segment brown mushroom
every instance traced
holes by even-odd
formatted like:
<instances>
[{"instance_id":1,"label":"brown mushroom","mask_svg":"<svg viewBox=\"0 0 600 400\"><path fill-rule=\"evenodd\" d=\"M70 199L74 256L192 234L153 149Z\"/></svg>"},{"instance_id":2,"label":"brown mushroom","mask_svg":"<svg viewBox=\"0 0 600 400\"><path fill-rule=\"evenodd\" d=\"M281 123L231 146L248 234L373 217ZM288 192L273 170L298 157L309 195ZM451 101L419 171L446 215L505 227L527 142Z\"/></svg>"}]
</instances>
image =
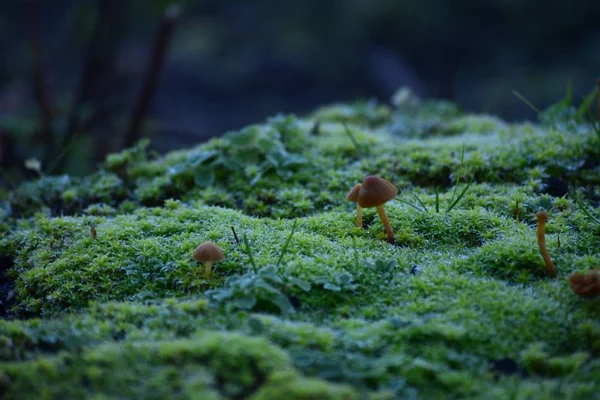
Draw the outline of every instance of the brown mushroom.
<instances>
[{"instance_id":1,"label":"brown mushroom","mask_svg":"<svg viewBox=\"0 0 600 400\"><path fill-rule=\"evenodd\" d=\"M222 249L217 245L213 242L207 241L198 246L193 252L193 257L196 261L204 263L205 267L205 276L210 278L212 271L212 263L220 261L224 259L224 253Z\"/></svg>"},{"instance_id":2,"label":"brown mushroom","mask_svg":"<svg viewBox=\"0 0 600 400\"><path fill-rule=\"evenodd\" d=\"M556 277L557 272L546 246L545 239L545 227L548 217L547 213L545 211L537 212L537 237L538 245L539 249L544 261L547 271L550 277Z\"/></svg>"},{"instance_id":3,"label":"brown mushroom","mask_svg":"<svg viewBox=\"0 0 600 400\"><path fill-rule=\"evenodd\" d=\"M360 205L358 205L358 201L359 191L362 185L361 183L357 183L348 193L347 192L346 199L354 203L357 203L357 219L356 223L358 228L359 226L361 229L363 225L362 220L362 209Z\"/></svg>"},{"instance_id":4,"label":"brown mushroom","mask_svg":"<svg viewBox=\"0 0 600 400\"><path fill-rule=\"evenodd\" d=\"M383 208L384 204L395 197L399 191L391 182L376 176L368 176L363 182L359 190L357 202L358 205L363 208L369 208L376 207L378 214L384 225L389 243L393 243L395 239L391 225Z\"/></svg>"},{"instance_id":5,"label":"brown mushroom","mask_svg":"<svg viewBox=\"0 0 600 400\"><path fill-rule=\"evenodd\" d=\"M569 284L572 290L577 294L582 297L591 298L596 297L600 295L600 274L598 268L594 268L586 273L577 272L572 274L569 278Z\"/></svg>"}]
</instances>

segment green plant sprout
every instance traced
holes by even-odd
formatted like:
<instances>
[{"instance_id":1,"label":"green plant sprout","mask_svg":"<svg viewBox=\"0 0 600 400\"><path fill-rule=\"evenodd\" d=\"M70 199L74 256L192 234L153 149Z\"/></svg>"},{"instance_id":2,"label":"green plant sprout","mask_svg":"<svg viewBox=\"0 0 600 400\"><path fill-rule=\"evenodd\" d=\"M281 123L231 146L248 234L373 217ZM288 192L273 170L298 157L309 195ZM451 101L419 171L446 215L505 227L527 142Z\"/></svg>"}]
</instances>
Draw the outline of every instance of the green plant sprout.
<instances>
[{"instance_id":1,"label":"green plant sprout","mask_svg":"<svg viewBox=\"0 0 600 400\"><path fill-rule=\"evenodd\" d=\"M525 97L515 90L511 92L520 100L531 109L535 112L537 113L538 117L540 117L542 113L543 112L532 103L532 102L525 98Z\"/></svg>"},{"instance_id":2,"label":"green plant sprout","mask_svg":"<svg viewBox=\"0 0 600 400\"><path fill-rule=\"evenodd\" d=\"M359 144L351 130L349 128L346 122L342 122L345 132L346 133L353 144L356 152L359 157L361 156L361 152L360 149Z\"/></svg>"},{"instance_id":3,"label":"green plant sprout","mask_svg":"<svg viewBox=\"0 0 600 400\"><path fill-rule=\"evenodd\" d=\"M297 219L295 219L293 223L291 231L287 239L282 248L282 250L279 258L276 264L276 267L279 267L288 248L290 242L294 234L297 224Z\"/></svg>"},{"instance_id":4,"label":"green plant sprout","mask_svg":"<svg viewBox=\"0 0 600 400\"><path fill-rule=\"evenodd\" d=\"M355 235L352 235L352 238L355 262L355 267L358 272L359 266L359 255L356 242L356 238Z\"/></svg>"},{"instance_id":5,"label":"green plant sprout","mask_svg":"<svg viewBox=\"0 0 600 400\"><path fill-rule=\"evenodd\" d=\"M254 258L251 250L249 244L246 233L244 234L242 239L244 243L245 247L246 254L248 255L249 259L250 262L253 268L253 270L256 274L258 271L258 269L254 260Z\"/></svg>"},{"instance_id":6,"label":"green plant sprout","mask_svg":"<svg viewBox=\"0 0 600 400\"><path fill-rule=\"evenodd\" d=\"M573 92L570 79L567 84L566 95L562 100L549 106L543 111L536 107L533 103L518 92L513 90L514 95L537 114L539 121L548 123L552 126L556 127L557 122L566 122L571 120L580 123L584 122L591 106L599 91L596 87L588 94L584 97L577 108L574 107L573 100Z\"/></svg>"},{"instance_id":7,"label":"green plant sprout","mask_svg":"<svg viewBox=\"0 0 600 400\"><path fill-rule=\"evenodd\" d=\"M575 198L574 200L575 202L584 214L589 218L596 223L600 225L600 219L599 219L593 215L591 213L579 199Z\"/></svg>"},{"instance_id":8,"label":"green plant sprout","mask_svg":"<svg viewBox=\"0 0 600 400\"><path fill-rule=\"evenodd\" d=\"M448 213L453 210L464 196L474 181L474 180L469 181L462 191L457 195L457 190L460 183L460 177L458 177L454 188L453 194L449 202L449 204L445 212ZM428 209L423 202L416 193L412 193L420 207L405 200L398 198L394 199L399 201L419 211L424 212L428 212ZM440 213L439 186L436 186L435 193L435 209L436 213ZM461 155L461 160L459 168L464 165L464 159L465 147L463 143Z\"/></svg>"}]
</instances>

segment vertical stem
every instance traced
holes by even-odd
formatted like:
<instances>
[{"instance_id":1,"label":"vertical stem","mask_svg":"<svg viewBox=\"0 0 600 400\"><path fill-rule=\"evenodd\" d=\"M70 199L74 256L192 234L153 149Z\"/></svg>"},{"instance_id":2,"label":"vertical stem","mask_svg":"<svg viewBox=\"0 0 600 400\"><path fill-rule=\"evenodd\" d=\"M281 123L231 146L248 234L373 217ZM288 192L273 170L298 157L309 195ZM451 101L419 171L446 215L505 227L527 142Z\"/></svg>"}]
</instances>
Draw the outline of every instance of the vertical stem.
<instances>
[{"instance_id":1,"label":"vertical stem","mask_svg":"<svg viewBox=\"0 0 600 400\"><path fill-rule=\"evenodd\" d=\"M354 236L352 236L354 252L355 260L355 267L358 272L359 269L359 257L356 242L356 237Z\"/></svg>"},{"instance_id":2,"label":"vertical stem","mask_svg":"<svg viewBox=\"0 0 600 400\"><path fill-rule=\"evenodd\" d=\"M140 137L144 121L152 99L153 99L164 62L167 50L171 40L180 11L179 6L173 5L168 8L161 24L156 34L154 45L142 89L134 106L132 113L129 127L124 140L124 147L128 147L133 146Z\"/></svg>"},{"instance_id":3,"label":"vertical stem","mask_svg":"<svg viewBox=\"0 0 600 400\"><path fill-rule=\"evenodd\" d=\"M357 204L357 227L361 228L363 227L362 214L362 208Z\"/></svg>"},{"instance_id":4,"label":"vertical stem","mask_svg":"<svg viewBox=\"0 0 600 400\"><path fill-rule=\"evenodd\" d=\"M53 121L53 106L49 88L48 75L44 58L43 45L43 23L40 0L29 0L31 19L31 44L33 63L33 74L35 98L40 112L41 126L40 130L45 152L42 162L46 164L49 162L54 152L54 132L52 127Z\"/></svg>"},{"instance_id":5,"label":"vertical stem","mask_svg":"<svg viewBox=\"0 0 600 400\"><path fill-rule=\"evenodd\" d=\"M395 241L395 237L390 223L384 210L382 205L376 207L377 209L378 214L384 225L387 237L389 242L392 243Z\"/></svg>"},{"instance_id":6,"label":"vertical stem","mask_svg":"<svg viewBox=\"0 0 600 400\"><path fill-rule=\"evenodd\" d=\"M212 271L212 261L206 261L205 264L205 276L208 278L210 278Z\"/></svg>"},{"instance_id":7,"label":"vertical stem","mask_svg":"<svg viewBox=\"0 0 600 400\"><path fill-rule=\"evenodd\" d=\"M544 261L547 271L550 277L556 277L556 269L553 263L546 246L545 241L545 227L547 220L547 216L546 212L539 212L537 215L537 220L538 224L537 229L537 235L538 245L539 249Z\"/></svg>"}]
</instances>

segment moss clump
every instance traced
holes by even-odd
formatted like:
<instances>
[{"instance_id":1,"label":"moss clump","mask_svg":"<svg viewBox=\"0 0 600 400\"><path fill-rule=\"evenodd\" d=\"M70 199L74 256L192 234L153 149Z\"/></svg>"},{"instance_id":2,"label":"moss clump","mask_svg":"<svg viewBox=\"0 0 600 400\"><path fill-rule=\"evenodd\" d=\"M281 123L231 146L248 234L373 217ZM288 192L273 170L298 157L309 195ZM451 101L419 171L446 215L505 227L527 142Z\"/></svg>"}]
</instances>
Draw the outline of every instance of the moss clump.
<instances>
[{"instance_id":1,"label":"moss clump","mask_svg":"<svg viewBox=\"0 0 600 400\"><path fill-rule=\"evenodd\" d=\"M18 398L26 393L30 397L49 397L79 398L95 395L135 398L225 398L240 399L252 397L261 398L270 393L277 393L286 387L292 390L292 398L302 399L312 395L335 399L356 398L351 389L336 386L317 379L300 378L292 367L286 354L265 341L234 334L206 332L187 340L126 343L118 345L105 345L93 350L42 358L22 363L1 363L0 390L4 398ZM82 385L72 385L73 381L82 382ZM284 376L287 382L281 381Z\"/></svg>"},{"instance_id":2,"label":"moss clump","mask_svg":"<svg viewBox=\"0 0 600 400\"><path fill-rule=\"evenodd\" d=\"M97 173L84 178L48 177L22 185L2 203L0 300L12 321L0 322L0 394L7 398L27 397L268 398L278 397L335 399L420 397L489 398L591 398L600 390L599 301L575 297L565 279L573 272L600 266L600 225L586 214L597 215L598 191L584 189L600 180L595 160L600 154L598 138L579 120L545 119L542 124L509 124L488 116L466 115L447 102L421 102L403 91L392 106L371 104L326 107L307 119L281 115L186 150L152 158L145 142L109 158ZM355 206L343 197L355 183L375 173L399 186L398 198L385 204L397 241L390 245L374 209L364 209L364 230L355 226ZM227 254L208 280L191 257L192 250L207 239L217 243ZM546 243L559 272L557 279L548 279L536 242L535 214L542 209L549 213ZM548 188L557 180L579 190L560 194ZM451 211L447 209L468 181L473 183ZM230 227L244 240L237 244ZM345 121L352 132L352 140L341 123ZM586 208L573 201L575 192Z\"/></svg>"}]
</instances>

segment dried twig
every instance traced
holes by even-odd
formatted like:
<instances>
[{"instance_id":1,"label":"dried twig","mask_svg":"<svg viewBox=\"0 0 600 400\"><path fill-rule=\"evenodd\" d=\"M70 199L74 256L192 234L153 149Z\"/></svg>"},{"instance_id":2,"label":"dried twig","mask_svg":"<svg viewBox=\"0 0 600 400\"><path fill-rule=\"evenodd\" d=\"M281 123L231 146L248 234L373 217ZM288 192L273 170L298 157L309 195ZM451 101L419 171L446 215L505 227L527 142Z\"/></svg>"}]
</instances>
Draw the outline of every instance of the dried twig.
<instances>
[{"instance_id":1,"label":"dried twig","mask_svg":"<svg viewBox=\"0 0 600 400\"><path fill-rule=\"evenodd\" d=\"M124 147L128 147L133 146L140 136L144 120L150 104L155 94L156 88L167 50L178 18L180 13L180 9L176 4L167 9L165 15L156 35L150 61L142 89L132 111L129 128L126 134L124 142Z\"/></svg>"},{"instance_id":2,"label":"dried twig","mask_svg":"<svg viewBox=\"0 0 600 400\"><path fill-rule=\"evenodd\" d=\"M235 230L233 226L231 226L231 229L233 233L234 237L235 240L237 245L240 245L240 241Z\"/></svg>"}]
</instances>

